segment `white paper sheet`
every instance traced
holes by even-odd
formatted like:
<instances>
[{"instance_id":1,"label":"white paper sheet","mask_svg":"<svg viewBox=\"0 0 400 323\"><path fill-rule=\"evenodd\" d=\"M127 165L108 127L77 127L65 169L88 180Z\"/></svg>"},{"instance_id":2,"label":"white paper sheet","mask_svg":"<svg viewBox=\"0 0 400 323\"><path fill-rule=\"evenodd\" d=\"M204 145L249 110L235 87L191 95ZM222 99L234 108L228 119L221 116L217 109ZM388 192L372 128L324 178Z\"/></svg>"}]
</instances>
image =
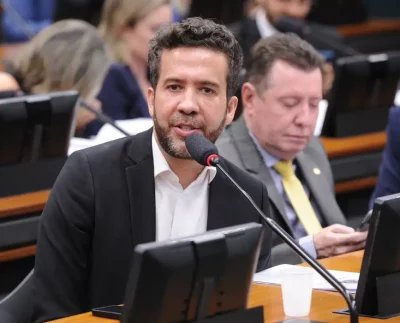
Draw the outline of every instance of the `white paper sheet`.
<instances>
[{"instance_id":1,"label":"white paper sheet","mask_svg":"<svg viewBox=\"0 0 400 323\"><path fill-rule=\"evenodd\" d=\"M288 265L284 264L270 268L261 272L255 274L253 278L253 282L258 283L270 284L277 285L281 285L281 275L280 273L283 268L296 267L292 265ZM340 271L328 270L332 275L341 282L348 291L355 294L359 277L359 273ZM316 272L315 272L313 289L335 291L335 289L321 276Z\"/></svg>"},{"instance_id":2,"label":"white paper sheet","mask_svg":"<svg viewBox=\"0 0 400 323\"><path fill-rule=\"evenodd\" d=\"M328 101L326 100L321 100L319 104L318 118L317 119L316 125L314 131L314 136L320 136L320 135L322 131L326 115L328 106Z\"/></svg>"},{"instance_id":3,"label":"white paper sheet","mask_svg":"<svg viewBox=\"0 0 400 323\"><path fill-rule=\"evenodd\" d=\"M96 136L90 139L80 138L75 137L71 139L68 154L70 155L75 151L87 148L124 137L124 134L110 125L105 124L100 130ZM142 132L148 129L153 126L153 122L151 118L136 118L138 119L124 120L120 120L115 123L121 128L132 135Z\"/></svg>"}]
</instances>

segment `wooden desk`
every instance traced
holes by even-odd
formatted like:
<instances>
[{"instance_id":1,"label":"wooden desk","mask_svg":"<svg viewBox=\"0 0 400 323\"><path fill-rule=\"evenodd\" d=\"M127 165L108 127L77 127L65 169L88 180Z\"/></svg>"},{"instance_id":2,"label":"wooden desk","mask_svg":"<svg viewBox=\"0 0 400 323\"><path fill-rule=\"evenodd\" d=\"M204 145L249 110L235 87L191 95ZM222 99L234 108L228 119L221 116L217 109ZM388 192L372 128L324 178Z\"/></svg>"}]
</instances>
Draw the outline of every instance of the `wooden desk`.
<instances>
[{"instance_id":1,"label":"wooden desk","mask_svg":"<svg viewBox=\"0 0 400 323\"><path fill-rule=\"evenodd\" d=\"M348 37L362 35L366 35L385 32L398 31L400 30L400 19L372 19L374 20L369 20L363 23L357 24L341 25L338 29L339 33L344 37Z\"/></svg>"},{"instance_id":2,"label":"wooden desk","mask_svg":"<svg viewBox=\"0 0 400 323\"><path fill-rule=\"evenodd\" d=\"M264 314L265 322L274 322L285 319L283 308L281 291L280 287L257 284L253 284L249 302L249 307L264 306ZM349 323L349 317L345 315L333 314L332 311L338 309L345 308L346 304L341 295L335 292L317 291L313 291L313 295L310 315L307 319L322 321L324 322L345 323ZM338 270L343 270L356 272L360 271L362 256L362 251L350 254L323 260L320 262L329 269ZM118 322L115 320L105 319L92 316L90 312L80 315L55 321L53 322L58 323L113 323ZM376 320L365 318L360 318L360 323L379 322ZM400 322L400 318L385 319L385 323Z\"/></svg>"},{"instance_id":3,"label":"wooden desk","mask_svg":"<svg viewBox=\"0 0 400 323\"><path fill-rule=\"evenodd\" d=\"M42 211L47 201L48 197L50 193L50 189L38 192L23 194L15 196L0 198L0 219L9 217L30 214L28 213L40 212ZM36 252L36 247L37 246L33 245L0 252L0 263L10 261L27 257L34 256Z\"/></svg>"},{"instance_id":4,"label":"wooden desk","mask_svg":"<svg viewBox=\"0 0 400 323\"><path fill-rule=\"evenodd\" d=\"M321 137L321 140L327 153L329 159L342 157L353 156L375 151L383 150L386 144L386 131L379 132L344 138L331 138ZM335 188L336 193L342 193L355 191L363 189L372 188L376 185L378 179L377 175L372 177L362 178L349 181L336 183Z\"/></svg>"},{"instance_id":5,"label":"wooden desk","mask_svg":"<svg viewBox=\"0 0 400 323\"><path fill-rule=\"evenodd\" d=\"M16 215L22 215L42 211L46 203L50 193L50 190L41 191L30 193L7 197L0 198L0 218L3 218Z\"/></svg>"}]
</instances>

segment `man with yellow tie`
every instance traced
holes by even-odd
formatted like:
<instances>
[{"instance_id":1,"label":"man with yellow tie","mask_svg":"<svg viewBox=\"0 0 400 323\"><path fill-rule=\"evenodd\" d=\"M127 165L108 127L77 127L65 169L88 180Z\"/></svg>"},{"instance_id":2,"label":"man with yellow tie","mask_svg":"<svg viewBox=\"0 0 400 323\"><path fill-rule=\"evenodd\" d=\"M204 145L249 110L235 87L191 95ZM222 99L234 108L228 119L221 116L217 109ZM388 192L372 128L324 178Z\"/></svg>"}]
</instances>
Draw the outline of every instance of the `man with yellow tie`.
<instances>
[{"instance_id":1,"label":"man with yellow tie","mask_svg":"<svg viewBox=\"0 0 400 323\"><path fill-rule=\"evenodd\" d=\"M266 184L271 202L271 213L274 219L292 235L315 259L342 254L363 248L367 233L355 231L346 225L346 220L335 200L333 178L329 162L325 151L319 140L313 135L318 115L318 108L322 95L323 74L322 73L323 59L313 47L295 35L287 34L279 34L260 40L252 49L246 68L245 82L241 89L243 109L243 116L227 128L216 144L220 154L241 168L251 173ZM273 242L272 260L274 265L282 263L297 263L301 260L276 236Z\"/></svg>"}]
</instances>

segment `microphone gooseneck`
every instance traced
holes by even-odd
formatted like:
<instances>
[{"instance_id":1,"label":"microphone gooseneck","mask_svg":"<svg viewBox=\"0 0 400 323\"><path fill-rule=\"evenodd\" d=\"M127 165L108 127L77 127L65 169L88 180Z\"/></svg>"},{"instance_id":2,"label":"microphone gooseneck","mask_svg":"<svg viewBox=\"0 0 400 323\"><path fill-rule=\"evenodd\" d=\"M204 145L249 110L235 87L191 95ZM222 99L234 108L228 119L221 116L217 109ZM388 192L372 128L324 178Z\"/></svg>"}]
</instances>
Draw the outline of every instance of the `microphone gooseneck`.
<instances>
[{"instance_id":1,"label":"microphone gooseneck","mask_svg":"<svg viewBox=\"0 0 400 323\"><path fill-rule=\"evenodd\" d=\"M81 99L80 100L79 102L83 108L87 110L96 115L97 118L104 123L110 125L119 131L123 134L128 137L132 135L117 125L115 121L104 113L98 111L88 104L85 100Z\"/></svg>"},{"instance_id":2,"label":"microphone gooseneck","mask_svg":"<svg viewBox=\"0 0 400 323\"><path fill-rule=\"evenodd\" d=\"M252 199L247 192L243 190L229 174L225 170L220 164L220 159L218 155L218 151L214 144L200 134L194 134L187 137L185 142L188 152L191 154L192 158L202 165L207 166L216 166L226 177L242 194L251 204L261 217L266 225L286 243L303 259L324 278L344 297L349 308L350 318L350 323L358 323L358 315L355 301L350 292L331 274L317 261L312 257L282 228L273 220L267 217ZM197 145L196 148L192 146Z\"/></svg>"}]
</instances>

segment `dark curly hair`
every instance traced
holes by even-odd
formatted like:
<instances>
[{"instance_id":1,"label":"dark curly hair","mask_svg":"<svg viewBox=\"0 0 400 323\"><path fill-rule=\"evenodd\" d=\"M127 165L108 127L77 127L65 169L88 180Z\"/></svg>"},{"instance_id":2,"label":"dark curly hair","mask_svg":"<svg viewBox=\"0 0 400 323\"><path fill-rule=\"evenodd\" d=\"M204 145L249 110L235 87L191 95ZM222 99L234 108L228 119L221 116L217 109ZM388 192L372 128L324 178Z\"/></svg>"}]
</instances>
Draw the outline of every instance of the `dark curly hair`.
<instances>
[{"instance_id":1,"label":"dark curly hair","mask_svg":"<svg viewBox=\"0 0 400 323\"><path fill-rule=\"evenodd\" d=\"M238 76L242 66L243 58L243 54L240 46L232 33L224 26L216 23L210 20L197 17L193 17L178 23L171 24L159 30L156 35L149 43L150 49L149 48L148 61L150 81L153 88L156 88L159 78L160 62L163 49L172 49L182 47L200 47L210 49L225 54L228 60L229 71L227 77L227 97L233 96L238 86Z\"/></svg>"}]
</instances>

